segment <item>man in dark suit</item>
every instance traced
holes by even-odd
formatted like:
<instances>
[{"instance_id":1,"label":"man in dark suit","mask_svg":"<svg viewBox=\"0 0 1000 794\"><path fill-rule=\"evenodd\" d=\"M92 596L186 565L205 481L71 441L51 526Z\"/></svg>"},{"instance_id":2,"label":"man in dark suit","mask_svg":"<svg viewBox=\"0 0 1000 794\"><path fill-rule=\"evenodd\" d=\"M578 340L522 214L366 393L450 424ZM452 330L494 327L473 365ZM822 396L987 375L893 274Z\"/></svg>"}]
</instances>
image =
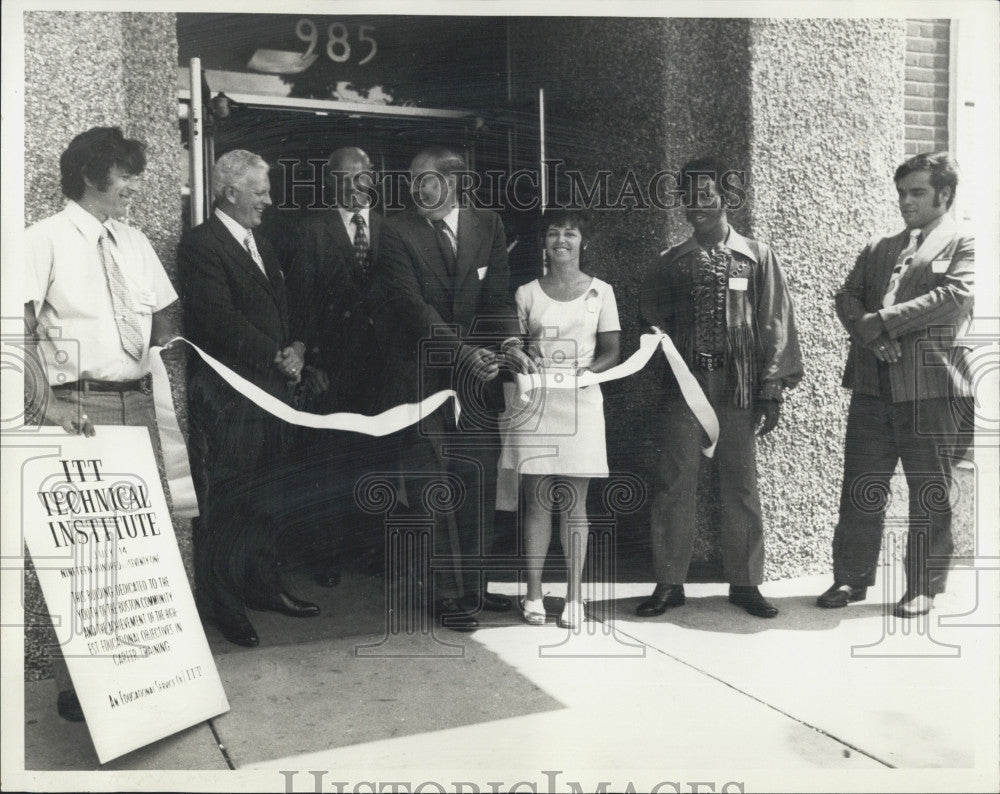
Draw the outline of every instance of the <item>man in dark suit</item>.
<instances>
[{"instance_id":1,"label":"man in dark suit","mask_svg":"<svg viewBox=\"0 0 1000 794\"><path fill-rule=\"evenodd\" d=\"M271 247L253 233L270 201L267 163L256 154L237 149L221 156L213 169L214 212L208 220L184 235L177 251L188 337L205 351L270 394L286 402L302 371L304 344L290 335L283 274ZM286 593L280 584L272 538L262 538L261 523L248 519L249 504L268 495L246 493L245 485L271 466L281 445L282 424L222 381L217 374L195 356L189 371L188 389L194 456L199 468L203 514L195 540L195 564L199 603L205 617L214 618L227 640L247 646L257 645L258 638L244 611L243 602L255 609L271 609L295 616L317 615L319 609Z\"/></svg>"},{"instance_id":2,"label":"man in dark suit","mask_svg":"<svg viewBox=\"0 0 1000 794\"><path fill-rule=\"evenodd\" d=\"M371 206L375 196L372 163L363 149L345 146L330 154L325 178L335 197L336 207L309 217L298 227L294 255L286 277L293 336L306 344L306 363L299 397L301 409L322 414L337 412L371 413L384 374L376 358L370 296L372 274L378 258L383 219ZM295 448L295 466L302 472L301 485L288 501L298 506L309 505L311 514L294 541L305 544L313 579L322 586L334 587L341 577L336 558L342 542L371 534L362 530L367 518L351 506L352 480L379 463L392 441L323 430L302 430ZM304 512L289 505L286 515L289 522Z\"/></svg>"},{"instance_id":3,"label":"man in dark suit","mask_svg":"<svg viewBox=\"0 0 1000 794\"><path fill-rule=\"evenodd\" d=\"M852 337L843 385L853 390L846 433L844 474L839 519L833 540L834 584L816 600L819 607L834 608L865 599L867 587L874 584L890 480L901 459L909 490L909 530L905 563L907 587L893 614L906 618L928 613L936 594L944 591L953 547L949 495L954 458L963 445L960 417L971 392L962 339L971 321L973 305L974 238L956 226L949 214L958 183L957 164L947 153L917 155L901 164L894 176L905 231L872 241L864 248L836 297L837 315Z\"/></svg>"},{"instance_id":4,"label":"man in dark suit","mask_svg":"<svg viewBox=\"0 0 1000 794\"><path fill-rule=\"evenodd\" d=\"M491 552L496 493L496 468L499 451L497 416L504 403L498 377L502 351L513 369L528 370L531 366L522 351L516 311L509 289L506 238L500 217L491 212L458 206L458 182L466 167L461 155L439 146L420 151L409 166L414 209L391 219L382 236L376 330L390 356L387 375L394 389L390 402L410 402L446 388L457 388L463 412L457 427L449 405L439 410L405 434L404 472L443 473L460 481L455 509L438 516L434 530L434 555L456 561L454 573L439 569L434 578L434 615L443 626L468 632L479 626L474 616L479 610L506 611L512 607L508 598L486 592L486 578L474 563Z\"/></svg>"}]
</instances>

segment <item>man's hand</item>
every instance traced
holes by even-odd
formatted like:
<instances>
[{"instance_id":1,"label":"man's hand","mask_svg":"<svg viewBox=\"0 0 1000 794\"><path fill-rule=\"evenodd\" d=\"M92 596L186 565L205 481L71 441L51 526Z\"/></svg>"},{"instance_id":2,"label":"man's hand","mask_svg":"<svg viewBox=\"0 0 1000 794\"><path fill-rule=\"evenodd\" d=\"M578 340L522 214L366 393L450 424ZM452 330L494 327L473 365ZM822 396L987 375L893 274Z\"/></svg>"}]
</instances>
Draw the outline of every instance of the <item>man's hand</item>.
<instances>
[{"instance_id":1,"label":"man's hand","mask_svg":"<svg viewBox=\"0 0 1000 794\"><path fill-rule=\"evenodd\" d=\"M97 433L87 414L80 414L78 408L66 404L58 400L54 396L50 396L44 415L44 424L61 426L68 434L75 435L83 434L88 437L92 437Z\"/></svg>"},{"instance_id":2,"label":"man's hand","mask_svg":"<svg viewBox=\"0 0 1000 794\"><path fill-rule=\"evenodd\" d=\"M537 368L535 363L524 351L520 346L515 346L511 345L504 349L504 355L508 364L513 371L520 374L531 374L537 372Z\"/></svg>"},{"instance_id":3,"label":"man's hand","mask_svg":"<svg viewBox=\"0 0 1000 794\"><path fill-rule=\"evenodd\" d=\"M170 343L170 336L161 341L155 342L153 346L163 345L160 355L162 360L166 363L176 363L183 360L185 351L184 344L176 339Z\"/></svg>"},{"instance_id":4,"label":"man's hand","mask_svg":"<svg viewBox=\"0 0 1000 794\"><path fill-rule=\"evenodd\" d=\"M891 338L886 334L883 333L872 341L868 346L878 360L890 364L895 364L901 359L901 348L898 341Z\"/></svg>"},{"instance_id":5,"label":"man's hand","mask_svg":"<svg viewBox=\"0 0 1000 794\"><path fill-rule=\"evenodd\" d=\"M755 402L754 409L754 424L762 423L757 433L758 437L766 435L772 431L777 426L780 416L781 403L776 400L770 399L760 399Z\"/></svg>"},{"instance_id":6,"label":"man's hand","mask_svg":"<svg viewBox=\"0 0 1000 794\"><path fill-rule=\"evenodd\" d=\"M885 332L884 322L878 313L866 313L855 322L854 331L863 345L868 345L878 337Z\"/></svg>"},{"instance_id":7,"label":"man's hand","mask_svg":"<svg viewBox=\"0 0 1000 794\"><path fill-rule=\"evenodd\" d=\"M278 352L275 357L274 362L282 373L293 383L298 383L301 379L301 375L304 364L304 347L301 342L296 342L291 345Z\"/></svg>"},{"instance_id":8,"label":"man's hand","mask_svg":"<svg viewBox=\"0 0 1000 794\"><path fill-rule=\"evenodd\" d=\"M499 375L499 366L495 355L486 348L463 345L458 365L462 368L468 367L475 378L483 382L491 381Z\"/></svg>"}]
</instances>

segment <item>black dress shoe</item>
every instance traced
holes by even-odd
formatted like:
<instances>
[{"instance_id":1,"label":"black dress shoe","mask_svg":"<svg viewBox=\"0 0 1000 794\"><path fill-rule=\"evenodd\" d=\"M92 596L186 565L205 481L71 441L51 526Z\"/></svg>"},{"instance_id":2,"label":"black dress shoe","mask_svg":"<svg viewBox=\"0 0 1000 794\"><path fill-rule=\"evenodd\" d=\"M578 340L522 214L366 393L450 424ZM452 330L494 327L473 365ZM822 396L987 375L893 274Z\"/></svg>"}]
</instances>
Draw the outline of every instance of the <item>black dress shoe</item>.
<instances>
[{"instance_id":1,"label":"black dress shoe","mask_svg":"<svg viewBox=\"0 0 1000 794\"><path fill-rule=\"evenodd\" d=\"M70 689L58 692L57 703L57 710L60 717L71 722L85 722L85 716L74 689Z\"/></svg>"},{"instance_id":2,"label":"black dress shoe","mask_svg":"<svg viewBox=\"0 0 1000 794\"><path fill-rule=\"evenodd\" d=\"M823 608L839 608L846 607L848 603L862 601L866 599L867 587L853 587L849 585L834 583L830 588L819 596L816 601L817 606Z\"/></svg>"},{"instance_id":3,"label":"black dress shoe","mask_svg":"<svg viewBox=\"0 0 1000 794\"><path fill-rule=\"evenodd\" d=\"M468 612L473 614L481 610L493 612L503 612L510 611L513 606L511 599L502 595L483 592L480 596L472 595L463 597L460 603L463 608Z\"/></svg>"},{"instance_id":4,"label":"black dress shoe","mask_svg":"<svg viewBox=\"0 0 1000 794\"><path fill-rule=\"evenodd\" d=\"M764 618L773 618L778 614L778 610L761 594L756 586L730 586L729 599L730 603L741 607L751 615Z\"/></svg>"},{"instance_id":5,"label":"black dress shoe","mask_svg":"<svg viewBox=\"0 0 1000 794\"><path fill-rule=\"evenodd\" d=\"M442 627L457 631L468 632L475 631L479 625L475 617L455 599L444 599L435 603L434 610L434 617Z\"/></svg>"},{"instance_id":6,"label":"black dress shoe","mask_svg":"<svg viewBox=\"0 0 1000 794\"><path fill-rule=\"evenodd\" d=\"M654 590L653 594L636 608L635 613L641 617L649 617L661 615L669 608L683 605L686 600L683 584L666 585L658 584Z\"/></svg>"},{"instance_id":7,"label":"black dress shoe","mask_svg":"<svg viewBox=\"0 0 1000 794\"><path fill-rule=\"evenodd\" d=\"M266 599L247 599L247 606L252 609L263 611L274 611L291 617L302 618L314 617L320 614L320 609L316 604L300 599L286 592L282 591Z\"/></svg>"},{"instance_id":8,"label":"black dress shoe","mask_svg":"<svg viewBox=\"0 0 1000 794\"><path fill-rule=\"evenodd\" d=\"M225 639L235 644L245 647L256 647L259 643L259 639L253 626L245 615L237 612L226 612L222 613L216 612L212 619Z\"/></svg>"}]
</instances>

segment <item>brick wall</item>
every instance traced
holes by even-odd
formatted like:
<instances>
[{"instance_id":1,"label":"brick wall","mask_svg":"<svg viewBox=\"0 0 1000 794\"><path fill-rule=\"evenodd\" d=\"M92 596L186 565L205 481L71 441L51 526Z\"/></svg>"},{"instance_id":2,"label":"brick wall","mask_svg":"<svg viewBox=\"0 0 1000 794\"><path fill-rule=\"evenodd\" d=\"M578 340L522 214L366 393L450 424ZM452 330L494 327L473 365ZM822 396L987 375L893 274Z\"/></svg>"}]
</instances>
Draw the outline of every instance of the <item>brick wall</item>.
<instances>
[{"instance_id":1,"label":"brick wall","mask_svg":"<svg viewBox=\"0 0 1000 794\"><path fill-rule=\"evenodd\" d=\"M907 156L921 152L945 150L949 148L948 128L950 20L907 20L905 84L904 102L905 114L905 152Z\"/></svg>"}]
</instances>

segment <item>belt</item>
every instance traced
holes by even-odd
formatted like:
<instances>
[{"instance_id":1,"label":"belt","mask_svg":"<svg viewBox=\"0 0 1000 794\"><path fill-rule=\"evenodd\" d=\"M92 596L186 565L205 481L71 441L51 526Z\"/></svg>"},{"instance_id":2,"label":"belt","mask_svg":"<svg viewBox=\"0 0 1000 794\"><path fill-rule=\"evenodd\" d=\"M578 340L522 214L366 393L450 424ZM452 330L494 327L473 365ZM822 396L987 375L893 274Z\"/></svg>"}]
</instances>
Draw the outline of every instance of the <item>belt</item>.
<instances>
[{"instance_id":1,"label":"belt","mask_svg":"<svg viewBox=\"0 0 1000 794\"><path fill-rule=\"evenodd\" d=\"M725 363L725 354L721 353L717 354L713 354L694 352L694 365L701 370L709 372L724 368Z\"/></svg>"},{"instance_id":2,"label":"belt","mask_svg":"<svg viewBox=\"0 0 1000 794\"><path fill-rule=\"evenodd\" d=\"M81 379L69 383L56 385L51 388L55 391L78 391L84 394L95 392L107 392L122 393L132 391L139 391L145 394L152 394L151 375L147 374L142 378L134 380L120 381L107 381L87 379Z\"/></svg>"}]
</instances>

